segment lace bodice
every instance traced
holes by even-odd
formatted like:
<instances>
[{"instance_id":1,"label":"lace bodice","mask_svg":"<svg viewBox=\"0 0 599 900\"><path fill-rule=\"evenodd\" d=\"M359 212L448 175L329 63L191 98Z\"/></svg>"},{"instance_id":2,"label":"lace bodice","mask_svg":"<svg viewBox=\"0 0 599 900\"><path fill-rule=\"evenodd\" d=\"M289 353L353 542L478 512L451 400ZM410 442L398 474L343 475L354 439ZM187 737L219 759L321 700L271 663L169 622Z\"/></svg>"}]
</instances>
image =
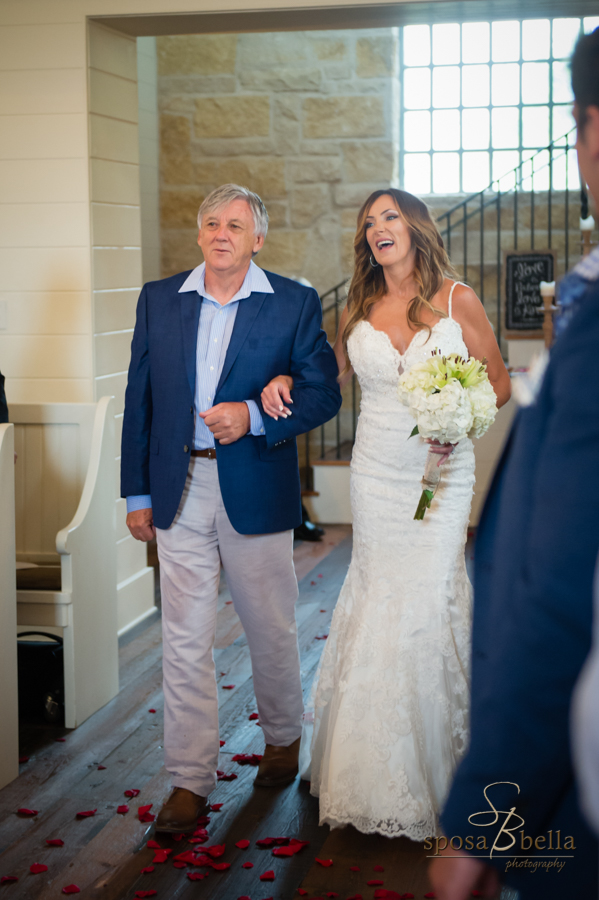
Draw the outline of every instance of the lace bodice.
<instances>
[{"instance_id":1,"label":"lace bodice","mask_svg":"<svg viewBox=\"0 0 599 900\"><path fill-rule=\"evenodd\" d=\"M439 809L467 739L468 681L471 592L465 569L464 549L474 478L473 449L469 439L458 446L444 469L435 502L423 521L414 521L428 447L420 437L408 438L415 422L396 396L399 373L428 356L435 347L444 353L467 354L460 326L450 315L428 331L418 331L403 355L396 351L387 335L362 320L348 339L348 352L362 390L361 408L351 466L351 494L354 534L352 561L336 607L313 698L313 734L309 711L302 743L302 765L320 799L320 819L334 826L350 822L362 831L421 840L437 833Z\"/></svg>"}]
</instances>

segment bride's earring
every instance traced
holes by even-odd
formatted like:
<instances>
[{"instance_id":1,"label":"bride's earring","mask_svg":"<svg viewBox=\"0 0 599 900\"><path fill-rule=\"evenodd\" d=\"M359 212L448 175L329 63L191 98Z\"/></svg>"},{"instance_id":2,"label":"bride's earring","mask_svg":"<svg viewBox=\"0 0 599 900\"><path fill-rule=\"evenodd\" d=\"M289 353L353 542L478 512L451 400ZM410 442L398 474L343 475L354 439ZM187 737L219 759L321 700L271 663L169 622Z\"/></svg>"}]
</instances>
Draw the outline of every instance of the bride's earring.
<instances>
[{"instance_id":1,"label":"bride's earring","mask_svg":"<svg viewBox=\"0 0 599 900\"><path fill-rule=\"evenodd\" d=\"M377 262L373 261L373 256L374 255L370 254L370 264L372 268L378 267L380 264Z\"/></svg>"}]
</instances>

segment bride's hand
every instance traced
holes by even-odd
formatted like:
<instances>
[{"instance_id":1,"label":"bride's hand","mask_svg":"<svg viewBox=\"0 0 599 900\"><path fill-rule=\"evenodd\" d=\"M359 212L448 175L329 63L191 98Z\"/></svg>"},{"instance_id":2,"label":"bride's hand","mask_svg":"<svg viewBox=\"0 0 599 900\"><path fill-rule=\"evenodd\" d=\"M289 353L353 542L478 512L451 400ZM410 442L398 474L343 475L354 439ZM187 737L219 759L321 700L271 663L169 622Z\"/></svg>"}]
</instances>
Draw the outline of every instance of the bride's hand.
<instances>
[{"instance_id":1,"label":"bride's hand","mask_svg":"<svg viewBox=\"0 0 599 900\"><path fill-rule=\"evenodd\" d=\"M279 416L286 418L293 412L282 404L286 403L291 405L293 401L289 392L293 389L294 382L292 376L281 375L272 379L264 389L261 394L262 405L264 410L268 415L277 420Z\"/></svg>"},{"instance_id":2,"label":"bride's hand","mask_svg":"<svg viewBox=\"0 0 599 900\"><path fill-rule=\"evenodd\" d=\"M430 439L426 439L426 441L429 445L430 452L438 454L440 458L437 464L438 467L442 466L449 458L456 445L449 443L441 443L438 441Z\"/></svg>"}]
</instances>

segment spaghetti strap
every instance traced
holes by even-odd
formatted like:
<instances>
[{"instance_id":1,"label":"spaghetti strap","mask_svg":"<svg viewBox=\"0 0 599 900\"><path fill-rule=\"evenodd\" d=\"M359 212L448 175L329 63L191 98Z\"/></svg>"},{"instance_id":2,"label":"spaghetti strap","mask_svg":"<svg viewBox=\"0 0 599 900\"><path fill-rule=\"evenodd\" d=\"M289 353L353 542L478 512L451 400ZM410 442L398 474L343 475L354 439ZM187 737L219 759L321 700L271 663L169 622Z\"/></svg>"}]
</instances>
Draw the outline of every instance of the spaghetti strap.
<instances>
[{"instance_id":1,"label":"spaghetti strap","mask_svg":"<svg viewBox=\"0 0 599 900\"><path fill-rule=\"evenodd\" d=\"M456 285L460 285L465 286L463 283L455 281L453 284L450 291L448 303L448 317L452 320L452 299L454 290Z\"/></svg>"}]
</instances>

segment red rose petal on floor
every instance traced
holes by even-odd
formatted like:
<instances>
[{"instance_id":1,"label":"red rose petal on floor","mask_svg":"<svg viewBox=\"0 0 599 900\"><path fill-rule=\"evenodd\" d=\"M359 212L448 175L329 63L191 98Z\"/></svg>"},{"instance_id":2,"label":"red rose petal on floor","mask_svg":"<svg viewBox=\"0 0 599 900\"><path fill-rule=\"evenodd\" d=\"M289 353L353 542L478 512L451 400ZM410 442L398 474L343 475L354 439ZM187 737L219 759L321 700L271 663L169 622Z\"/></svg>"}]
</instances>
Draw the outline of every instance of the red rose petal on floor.
<instances>
[{"instance_id":1,"label":"red rose petal on floor","mask_svg":"<svg viewBox=\"0 0 599 900\"><path fill-rule=\"evenodd\" d=\"M317 636L313 639L318 640L325 640L328 638L328 634L324 634L326 635Z\"/></svg>"},{"instance_id":2,"label":"red rose petal on floor","mask_svg":"<svg viewBox=\"0 0 599 900\"><path fill-rule=\"evenodd\" d=\"M236 842L235 846L239 848L240 849L247 849L250 845L250 841L246 839L243 839Z\"/></svg>"},{"instance_id":3,"label":"red rose petal on floor","mask_svg":"<svg viewBox=\"0 0 599 900\"><path fill-rule=\"evenodd\" d=\"M76 885L75 884L71 884L62 888L62 893L65 894L71 894L78 893L80 892L80 888Z\"/></svg>"},{"instance_id":4,"label":"red rose petal on floor","mask_svg":"<svg viewBox=\"0 0 599 900\"><path fill-rule=\"evenodd\" d=\"M206 826L210 821L210 817L207 815L203 815L197 818L197 825L200 826Z\"/></svg>"},{"instance_id":5,"label":"red rose petal on floor","mask_svg":"<svg viewBox=\"0 0 599 900\"><path fill-rule=\"evenodd\" d=\"M208 873L189 872L187 875L188 879L192 881L199 881L203 879L208 876Z\"/></svg>"},{"instance_id":6,"label":"red rose petal on floor","mask_svg":"<svg viewBox=\"0 0 599 900\"><path fill-rule=\"evenodd\" d=\"M186 868L187 864L184 862L179 862L176 861L172 863L175 868Z\"/></svg>"},{"instance_id":7,"label":"red rose petal on floor","mask_svg":"<svg viewBox=\"0 0 599 900\"><path fill-rule=\"evenodd\" d=\"M156 890L139 890L135 892L134 898L146 898L158 895Z\"/></svg>"},{"instance_id":8,"label":"red rose petal on floor","mask_svg":"<svg viewBox=\"0 0 599 900\"><path fill-rule=\"evenodd\" d=\"M117 806L117 813L119 814L123 814L123 815L129 812L129 806L125 804Z\"/></svg>"},{"instance_id":9,"label":"red rose petal on floor","mask_svg":"<svg viewBox=\"0 0 599 900\"><path fill-rule=\"evenodd\" d=\"M100 771L101 770L105 770L106 768L106 766L100 765L96 768Z\"/></svg>"},{"instance_id":10,"label":"red rose petal on floor","mask_svg":"<svg viewBox=\"0 0 599 900\"><path fill-rule=\"evenodd\" d=\"M148 710L148 712L154 714L156 713L156 709L154 709L152 708Z\"/></svg>"},{"instance_id":11,"label":"red rose petal on floor","mask_svg":"<svg viewBox=\"0 0 599 900\"><path fill-rule=\"evenodd\" d=\"M221 740L219 741L220 747L224 746L226 742L223 740Z\"/></svg>"},{"instance_id":12,"label":"red rose petal on floor","mask_svg":"<svg viewBox=\"0 0 599 900\"><path fill-rule=\"evenodd\" d=\"M138 807L138 817L139 821L145 823L154 821L155 815L150 813L149 810L152 808L153 804L148 804L143 806Z\"/></svg>"},{"instance_id":13,"label":"red rose petal on floor","mask_svg":"<svg viewBox=\"0 0 599 900\"><path fill-rule=\"evenodd\" d=\"M130 798L133 798L139 795L140 791L139 789L130 789L124 791L124 795Z\"/></svg>"},{"instance_id":14,"label":"red rose petal on floor","mask_svg":"<svg viewBox=\"0 0 599 900\"><path fill-rule=\"evenodd\" d=\"M230 868L231 864L226 862L222 862L220 863L214 863L212 864L212 868L217 871L224 871Z\"/></svg>"},{"instance_id":15,"label":"red rose petal on floor","mask_svg":"<svg viewBox=\"0 0 599 900\"><path fill-rule=\"evenodd\" d=\"M259 714L257 713L253 713L248 717L249 721L254 721L259 719Z\"/></svg>"},{"instance_id":16,"label":"red rose petal on floor","mask_svg":"<svg viewBox=\"0 0 599 900\"><path fill-rule=\"evenodd\" d=\"M246 869L250 869L254 867L254 864L250 862L246 862L242 864L242 868Z\"/></svg>"},{"instance_id":17,"label":"red rose petal on floor","mask_svg":"<svg viewBox=\"0 0 599 900\"><path fill-rule=\"evenodd\" d=\"M353 872L360 872L360 867L358 866L351 866L349 870Z\"/></svg>"},{"instance_id":18,"label":"red rose petal on floor","mask_svg":"<svg viewBox=\"0 0 599 900\"><path fill-rule=\"evenodd\" d=\"M176 834L172 834L172 839L177 842L179 842L183 839L184 835L183 833L180 833Z\"/></svg>"},{"instance_id":19,"label":"red rose petal on floor","mask_svg":"<svg viewBox=\"0 0 599 900\"><path fill-rule=\"evenodd\" d=\"M97 808L92 810L80 811L76 813L76 817L79 818L85 818L94 816L97 811Z\"/></svg>"},{"instance_id":20,"label":"red rose petal on floor","mask_svg":"<svg viewBox=\"0 0 599 900\"><path fill-rule=\"evenodd\" d=\"M261 875L260 878L261 881L274 881L275 879L275 874L273 870L268 870Z\"/></svg>"},{"instance_id":21,"label":"red rose petal on floor","mask_svg":"<svg viewBox=\"0 0 599 900\"><path fill-rule=\"evenodd\" d=\"M258 765L262 759L262 755L258 754L237 754L232 757L232 762L236 762L241 765Z\"/></svg>"},{"instance_id":22,"label":"red rose petal on floor","mask_svg":"<svg viewBox=\"0 0 599 900\"><path fill-rule=\"evenodd\" d=\"M227 690L230 690L234 689L235 685L233 684L229 685L225 685L224 684L223 689Z\"/></svg>"},{"instance_id":23,"label":"red rose petal on floor","mask_svg":"<svg viewBox=\"0 0 599 900\"><path fill-rule=\"evenodd\" d=\"M212 811L216 812L220 811L223 805L223 803L218 803L214 804L211 804L210 809Z\"/></svg>"},{"instance_id":24,"label":"red rose petal on floor","mask_svg":"<svg viewBox=\"0 0 599 900\"><path fill-rule=\"evenodd\" d=\"M384 867L383 867L379 865L375 865L373 868L373 871L378 872L385 872Z\"/></svg>"},{"instance_id":25,"label":"red rose petal on floor","mask_svg":"<svg viewBox=\"0 0 599 900\"><path fill-rule=\"evenodd\" d=\"M362 895L358 894L357 894L347 899L350 900L363 900L363 899Z\"/></svg>"},{"instance_id":26,"label":"red rose petal on floor","mask_svg":"<svg viewBox=\"0 0 599 900\"><path fill-rule=\"evenodd\" d=\"M227 774L223 773L217 776L217 781L232 781L237 779L238 775L234 773L231 773Z\"/></svg>"},{"instance_id":27,"label":"red rose petal on floor","mask_svg":"<svg viewBox=\"0 0 599 900\"><path fill-rule=\"evenodd\" d=\"M234 602L231 600L229 601L225 601L225 605L230 605Z\"/></svg>"},{"instance_id":28,"label":"red rose petal on floor","mask_svg":"<svg viewBox=\"0 0 599 900\"><path fill-rule=\"evenodd\" d=\"M17 811L18 814L25 816L36 816L38 815L38 811L36 810L25 808L19 808Z\"/></svg>"},{"instance_id":29,"label":"red rose petal on floor","mask_svg":"<svg viewBox=\"0 0 599 900\"><path fill-rule=\"evenodd\" d=\"M65 742L66 740L66 738L62 737L64 738L59 738L55 739L55 742Z\"/></svg>"},{"instance_id":30,"label":"red rose petal on floor","mask_svg":"<svg viewBox=\"0 0 599 900\"><path fill-rule=\"evenodd\" d=\"M251 898L245 895L244 895L240 897L236 899L238 900L251 900Z\"/></svg>"},{"instance_id":31,"label":"red rose petal on floor","mask_svg":"<svg viewBox=\"0 0 599 900\"><path fill-rule=\"evenodd\" d=\"M316 582L314 581L312 581L310 582L311 586L317 585L316 584Z\"/></svg>"},{"instance_id":32,"label":"red rose petal on floor","mask_svg":"<svg viewBox=\"0 0 599 900\"><path fill-rule=\"evenodd\" d=\"M193 850L188 850L179 854L173 858L173 862L180 862L186 864L196 864L197 858Z\"/></svg>"},{"instance_id":33,"label":"red rose petal on floor","mask_svg":"<svg viewBox=\"0 0 599 900\"><path fill-rule=\"evenodd\" d=\"M402 895L401 896L401 900L414 900L414 894L408 892Z\"/></svg>"},{"instance_id":34,"label":"red rose petal on floor","mask_svg":"<svg viewBox=\"0 0 599 900\"><path fill-rule=\"evenodd\" d=\"M276 857L291 857L295 855L299 850L290 845L289 846L277 847L272 851L272 855Z\"/></svg>"},{"instance_id":35,"label":"red rose petal on floor","mask_svg":"<svg viewBox=\"0 0 599 900\"><path fill-rule=\"evenodd\" d=\"M151 864L158 864L166 862L168 858L172 851L171 848L162 848L155 851L154 857Z\"/></svg>"},{"instance_id":36,"label":"red rose petal on floor","mask_svg":"<svg viewBox=\"0 0 599 900\"><path fill-rule=\"evenodd\" d=\"M320 612L321 613L325 613L326 611L325 609L321 609Z\"/></svg>"},{"instance_id":37,"label":"red rose petal on floor","mask_svg":"<svg viewBox=\"0 0 599 900\"><path fill-rule=\"evenodd\" d=\"M375 890L374 896L375 900L401 900L402 895L398 893L391 890L379 889Z\"/></svg>"},{"instance_id":38,"label":"red rose petal on floor","mask_svg":"<svg viewBox=\"0 0 599 900\"><path fill-rule=\"evenodd\" d=\"M140 822L145 823L150 823L154 821L156 817L154 814L148 813L144 813L146 814L141 815L138 817Z\"/></svg>"},{"instance_id":39,"label":"red rose petal on floor","mask_svg":"<svg viewBox=\"0 0 599 900\"><path fill-rule=\"evenodd\" d=\"M301 896L306 896L308 893L308 891L302 888L298 888L297 891Z\"/></svg>"},{"instance_id":40,"label":"red rose petal on floor","mask_svg":"<svg viewBox=\"0 0 599 900\"><path fill-rule=\"evenodd\" d=\"M48 866L43 864L35 863L30 866L30 872L33 874L37 874L48 871Z\"/></svg>"},{"instance_id":41,"label":"red rose petal on floor","mask_svg":"<svg viewBox=\"0 0 599 900\"><path fill-rule=\"evenodd\" d=\"M4 884L9 883L18 882L19 878L16 876L7 875L5 876L0 877L0 884Z\"/></svg>"},{"instance_id":42,"label":"red rose petal on floor","mask_svg":"<svg viewBox=\"0 0 599 900\"><path fill-rule=\"evenodd\" d=\"M324 867L329 867L333 865L333 861L332 859L324 860L317 858L314 860L320 865Z\"/></svg>"},{"instance_id":43,"label":"red rose petal on floor","mask_svg":"<svg viewBox=\"0 0 599 900\"><path fill-rule=\"evenodd\" d=\"M30 758L29 756L23 756L18 758L20 759L18 760L19 764L22 764L28 762Z\"/></svg>"},{"instance_id":44,"label":"red rose petal on floor","mask_svg":"<svg viewBox=\"0 0 599 900\"><path fill-rule=\"evenodd\" d=\"M153 872L154 870L154 865L150 865L145 867L140 870L140 874L148 874Z\"/></svg>"},{"instance_id":45,"label":"red rose petal on floor","mask_svg":"<svg viewBox=\"0 0 599 900\"><path fill-rule=\"evenodd\" d=\"M339 896L338 893L332 892L327 892L326 895L327 898L336 898Z\"/></svg>"},{"instance_id":46,"label":"red rose petal on floor","mask_svg":"<svg viewBox=\"0 0 599 900\"><path fill-rule=\"evenodd\" d=\"M61 839L46 839L46 844L50 846L64 846L64 841Z\"/></svg>"},{"instance_id":47,"label":"red rose petal on floor","mask_svg":"<svg viewBox=\"0 0 599 900\"><path fill-rule=\"evenodd\" d=\"M317 577L319 578L323 578L323 575L319 573Z\"/></svg>"},{"instance_id":48,"label":"red rose petal on floor","mask_svg":"<svg viewBox=\"0 0 599 900\"><path fill-rule=\"evenodd\" d=\"M213 858L218 858L225 854L226 845L224 844L222 845L214 845L205 849L205 853L209 854L209 856Z\"/></svg>"},{"instance_id":49,"label":"red rose petal on floor","mask_svg":"<svg viewBox=\"0 0 599 900\"><path fill-rule=\"evenodd\" d=\"M367 886L380 886L384 885L384 882L380 880L371 880L367 881Z\"/></svg>"},{"instance_id":50,"label":"red rose petal on floor","mask_svg":"<svg viewBox=\"0 0 599 900\"><path fill-rule=\"evenodd\" d=\"M148 840L146 846L149 849L161 849L161 847L159 843L155 840Z\"/></svg>"}]
</instances>

